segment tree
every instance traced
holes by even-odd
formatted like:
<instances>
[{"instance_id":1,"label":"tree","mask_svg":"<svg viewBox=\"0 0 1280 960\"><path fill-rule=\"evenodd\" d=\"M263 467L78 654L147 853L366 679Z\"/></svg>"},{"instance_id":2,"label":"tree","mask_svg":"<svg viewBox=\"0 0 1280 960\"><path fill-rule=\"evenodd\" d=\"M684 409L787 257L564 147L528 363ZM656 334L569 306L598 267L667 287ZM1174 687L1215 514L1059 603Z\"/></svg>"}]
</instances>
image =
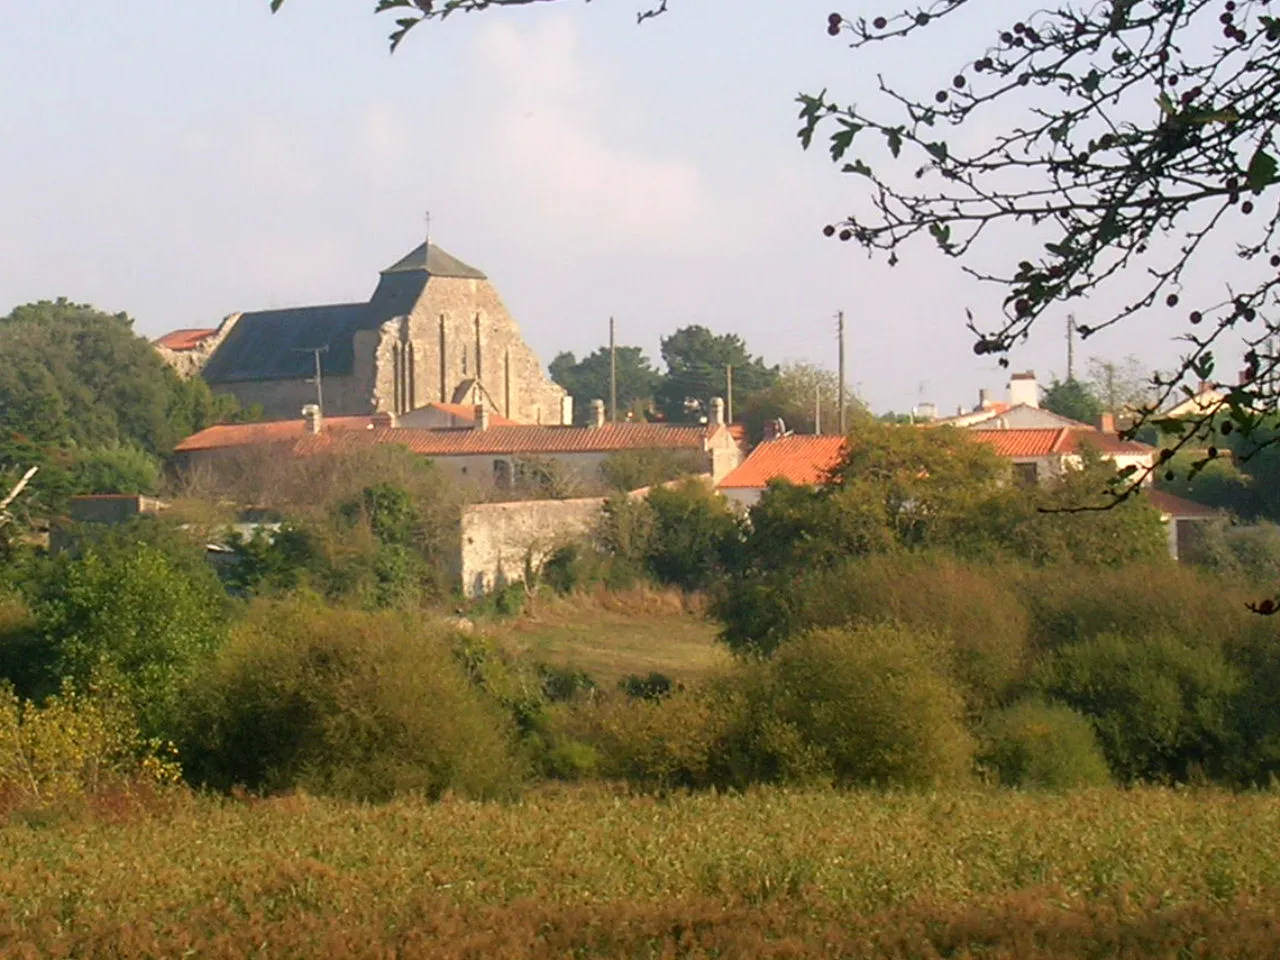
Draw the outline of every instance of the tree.
<instances>
[{"instance_id":1,"label":"tree","mask_svg":"<svg viewBox=\"0 0 1280 960\"><path fill-rule=\"evenodd\" d=\"M772 384L747 396L742 404L740 417L753 441L758 441L764 433L764 425L768 420L781 419L790 431L803 434L819 433L833 434L839 431L839 381L837 373L808 364L783 365ZM866 410L851 392L846 389L846 413L852 408L861 414ZM816 422L820 411L821 423Z\"/></svg>"},{"instance_id":2,"label":"tree","mask_svg":"<svg viewBox=\"0 0 1280 960\"><path fill-rule=\"evenodd\" d=\"M1087 366L1086 384L1107 412L1118 413L1129 411L1139 411L1151 403L1152 374L1138 357L1130 356L1119 362L1097 357L1090 357Z\"/></svg>"},{"instance_id":3,"label":"tree","mask_svg":"<svg viewBox=\"0 0 1280 960\"><path fill-rule=\"evenodd\" d=\"M668 370L657 391L656 402L660 413L670 422L696 422L709 415L712 397L727 398L728 368L732 367L733 387L732 408L739 409L738 400L772 385L778 377L778 367L767 367L760 358L751 356L744 341L736 334L717 335L701 325L692 325L678 330L661 340L661 351Z\"/></svg>"},{"instance_id":4,"label":"tree","mask_svg":"<svg viewBox=\"0 0 1280 960\"><path fill-rule=\"evenodd\" d=\"M1185 383L1213 379L1220 350L1234 340L1244 349L1244 382L1230 383L1223 409L1245 433L1254 426L1253 412L1277 410L1280 268L1280 169L1272 136L1280 105L1280 20L1269 14L1267 0L1118 0L1103 10L1072 0L1009 24L1000 6L964 0L925 0L869 18L829 14L826 31L858 52L882 41L907 45L924 31L934 35L965 13L989 12L989 35L938 77L931 94L922 98L910 90L926 60L901 49L902 80L881 78L880 95L847 107L825 91L799 97L802 146L824 137L832 160L858 184L857 212L824 227L824 233L898 261L910 240L927 237L972 276L998 285L1005 298L997 316L968 318L978 354L1005 354L1061 302L1115 303L1101 322L1077 327L1082 339L1149 310L1178 310L1188 348L1174 373L1155 378L1155 394L1136 427ZM376 8L398 13L393 46L415 25L461 12L522 5L534 0L383 0ZM1233 250L1241 261L1234 271L1215 270L1216 290L1184 305L1182 284L1206 256ZM639 20L665 12L669 0L640 0ZM894 163L874 167L871 145L886 147ZM1022 243L1019 256L991 246L1015 237ZM961 36L983 36L970 22ZM1179 445L1197 440L1184 429Z\"/></svg>"},{"instance_id":5,"label":"tree","mask_svg":"<svg viewBox=\"0 0 1280 960\"><path fill-rule=\"evenodd\" d=\"M1073 378L1063 381L1055 378L1047 389L1041 403L1044 408L1059 415L1088 424L1095 423L1103 412L1103 404L1087 385Z\"/></svg>"},{"instance_id":6,"label":"tree","mask_svg":"<svg viewBox=\"0 0 1280 960\"><path fill-rule=\"evenodd\" d=\"M562 352L549 364L549 371L554 382L566 389L573 396L575 424L587 424L591 415L590 401L601 400L606 404L606 415L611 395L611 366L609 348L601 347L578 362L573 352ZM641 419L651 406L661 377L639 347L623 346L616 349L618 419Z\"/></svg>"},{"instance_id":7,"label":"tree","mask_svg":"<svg viewBox=\"0 0 1280 960\"><path fill-rule=\"evenodd\" d=\"M147 341L133 333L132 322L125 313L111 315L62 299L18 307L0 321L0 353L7 359L0 374L0 430L19 432L40 443L86 447L131 442L153 454L166 455L184 435L213 421L216 405L200 381L183 382L160 358Z\"/></svg>"}]
</instances>

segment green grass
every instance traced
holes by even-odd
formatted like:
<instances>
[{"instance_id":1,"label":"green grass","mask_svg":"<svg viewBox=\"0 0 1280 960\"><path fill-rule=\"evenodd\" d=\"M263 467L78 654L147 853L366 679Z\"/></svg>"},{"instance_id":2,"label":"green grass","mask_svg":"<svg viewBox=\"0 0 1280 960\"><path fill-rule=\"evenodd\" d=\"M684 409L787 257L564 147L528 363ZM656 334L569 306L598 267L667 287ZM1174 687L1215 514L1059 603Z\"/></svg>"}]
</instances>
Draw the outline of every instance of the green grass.
<instances>
[{"instance_id":1,"label":"green grass","mask_svg":"<svg viewBox=\"0 0 1280 960\"><path fill-rule=\"evenodd\" d=\"M535 599L524 615L508 623L483 624L482 628L512 654L532 661L585 670L602 688L613 688L621 678L633 674L645 675L657 671L685 684L705 676L730 662L730 653L717 640L718 625L676 594L641 590L617 595L577 595L569 598Z\"/></svg>"},{"instance_id":2,"label":"green grass","mask_svg":"<svg viewBox=\"0 0 1280 960\"><path fill-rule=\"evenodd\" d=\"M0 829L0 956L348 956L537 957L735 956L1022 957L1275 956L1279 947L1280 796L1152 789L1049 795L972 791L933 794L758 791L746 794L632 798L598 789L534 791L518 804L401 801L373 807L297 796L246 802L177 796L138 812L121 808L35 822L15 817Z\"/></svg>"}]
</instances>

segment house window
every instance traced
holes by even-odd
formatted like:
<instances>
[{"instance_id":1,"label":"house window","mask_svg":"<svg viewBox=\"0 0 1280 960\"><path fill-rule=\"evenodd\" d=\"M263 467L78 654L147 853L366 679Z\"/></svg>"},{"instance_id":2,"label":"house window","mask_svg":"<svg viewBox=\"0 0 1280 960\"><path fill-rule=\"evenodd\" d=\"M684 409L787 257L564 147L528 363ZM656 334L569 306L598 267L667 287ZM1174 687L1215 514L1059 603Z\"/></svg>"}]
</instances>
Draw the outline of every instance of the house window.
<instances>
[{"instance_id":1,"label":"house window","mask_svg":"<svg viewBox=\"0 0 1280 960\"><path fill-rule=\"evenodd\" d=\"M1034 486L1038 481L1038 465L1032 461L1025 463L1016 463L1013 465L1014 477L1018 484L1028 486Z\"/></svg>"},{"instance_id":2,"label":"house window","mask_svg":"<svg viewBox=\"0 0 1280 960\"><path fill-rule=\"evenodd\" d=\"M510 490L512 479L510 462L504 459L496 459L493 463L493 475L495 486L501 490Z\"/></svg>"}]
</instances>

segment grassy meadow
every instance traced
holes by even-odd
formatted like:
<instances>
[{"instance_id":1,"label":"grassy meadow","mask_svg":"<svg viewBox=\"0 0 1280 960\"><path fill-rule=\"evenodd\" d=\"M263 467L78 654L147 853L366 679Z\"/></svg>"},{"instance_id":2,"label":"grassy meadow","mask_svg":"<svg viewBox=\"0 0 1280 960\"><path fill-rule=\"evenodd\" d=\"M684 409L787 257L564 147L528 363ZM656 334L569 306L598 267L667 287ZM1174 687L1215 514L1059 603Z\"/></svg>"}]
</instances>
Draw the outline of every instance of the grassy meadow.
<instances>
[{"instance_id":1,"label":"grassy meadow","mask_svg":"<svg viewBox=\"0 0 1280 960\"><path fill-rule=\"evenodd\" d=\"M1280 796L1203 790L1111 789L1056 795L981 790L934 793L756 791L640 798L593 787L536 789L518 803L397 801L369 806L295 795L263 800L211 799L178 792L141 802L100 799L91 811L12 818L0 828L0 954L4 956L715 957L1273 957L1280 939Z\"/></svg>"},{"instance_id":2,"label":"grassy meadow","mask_svg":"<svg viewBox=\"0 0 1280 960\"><path fill-rule=\"evenodd\" d=\"M706 616L701 603L676 591L640 588L622 592L599 591L563 597L552 595L533 596L520 616L508 622L484 623L481 628L511 654L529 661L587 672L602 688L613 689L623 677L659 672L682 684L697 680L732 662L727 648L716 641L720 625Z\"/></svg>"}]
</instances>

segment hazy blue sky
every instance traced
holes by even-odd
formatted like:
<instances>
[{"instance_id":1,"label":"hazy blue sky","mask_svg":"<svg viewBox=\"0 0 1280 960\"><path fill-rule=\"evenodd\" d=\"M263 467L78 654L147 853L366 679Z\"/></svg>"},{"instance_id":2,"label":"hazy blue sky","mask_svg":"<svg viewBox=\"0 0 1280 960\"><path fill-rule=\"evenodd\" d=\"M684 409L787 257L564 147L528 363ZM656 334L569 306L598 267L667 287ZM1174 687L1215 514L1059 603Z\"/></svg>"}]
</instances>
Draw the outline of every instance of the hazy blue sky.
<instances>
[{"instance_id":1,"label":"hazy blue sky","mask_svg":"<svg viewBox=\"0 0 1280 960\"><path fill-rule=\"evenodd\" d=\"M608 315L617 315L622 338L656 355L658 336L690 322L740 334L772 363L798 359L834 367L834 313L843 307L849 320L849 378L878 411L932 399L945 410L973 402L980 386L1002 390L1007 375L972 353L962 311L994 302L925 245L894 269L820 236L821 227L848 207L851 188L818 149L804 154L796 141L796 93L830 87L848 101L869 94L878 64L916 75L930 91L972 50L973 36L939 32L933 45L883 50L878 60L856 60L824 31L830 0L675 0L671 14L637 28L634 0L557 3L456 19L417 30L394 57L386 52L389 18L371 16L372 0L292 0L273 18L266 0L113 0L8 2L0 39L0 314L19 303L62 295L132 314L144 334L213 324L230 311L367 298L381 270L419 242L430 207L435 242L489 273L544 363L560 350L588 351L605 340ZM1165 317L1151 317L1090 345L1083 354L1143 352L1150 363L1167 366L1177 355ZM1064 352L1060 322L1013 355L1014 368L1063 373Z\"/></svg>"}]
</instances>

